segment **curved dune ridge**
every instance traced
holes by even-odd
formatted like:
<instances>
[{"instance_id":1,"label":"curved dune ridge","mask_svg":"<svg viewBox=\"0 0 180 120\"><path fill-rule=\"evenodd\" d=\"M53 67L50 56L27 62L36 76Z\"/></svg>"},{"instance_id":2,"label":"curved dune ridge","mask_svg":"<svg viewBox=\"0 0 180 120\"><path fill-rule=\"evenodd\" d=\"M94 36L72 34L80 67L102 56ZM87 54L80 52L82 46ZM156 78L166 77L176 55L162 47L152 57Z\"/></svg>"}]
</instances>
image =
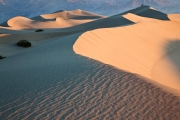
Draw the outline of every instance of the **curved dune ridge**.
<instances>
[{"instance_id":1,"label":"curved dune ridge","mask_svg":"<svg viewBox=\"0 0 180 120\"><path fill-rule=\"evenodd\" d=\"M170 17L147 6L143 6L130 11L126 13L116 15L105 18L95 14L80 10L68 11L58 11L54 13L35 17L30 19L18 16L9 20L10 27L0 27L0 55L7 57L0 60L0 120L110 120L108 119L117 120L123 119L142 120L158 119L171 120L178 120L180 116L179 76L180 64L179 66L180 44L180 35L179 31L180 25L177 14ZM23 39L30 41L33 45L29 48L24 48L16 45L16 42ZM160 88L162 84L177 90L178 91L167 91L168 87ZM43 32L35 32L34 28L39 29L44 27ZM145 78L156 81L161 84L153 84ZM148 10L152 14L148 17Z\"/></svg>"},{"instance_id":2,"label":"curved dune ridge","mask_svg":"<svg viewBox=\"0 0 180 120\"><path fill-rule=\"evenodd\" d=\"M79 9L80 10L64 11L60 11L55 13L49 14L45 14L40 16L34 17L31 19L25 17L19 16L12 18L6 22L13 29L18 29L16 30L23 29L27 29L44 28L64 28L74 26L80 24L81 24L92 21L98 19L105 18L107 17L95 14L89 12L83 11Z\"/></svg>"},{"instance_id":3,"label":"curved dune ridge","mask_svg":"<svg viewBox=\"0 0 180 120\"><path fill-rule=\"evenodd\" d=\"M155 81L161 84L175 89L180 91L180 58L178 57L180 54L179 48L180 34L180 21L164 21L151 18L147 18L132 14L133 13L129 13L122 16L134 22L140 22L140 23L124 27L110 28L99 29L87 32L81 35L76 42L73 47L74 51L78 54L92 58L107 64L109 64L121 69L125 70L129 72L135 73ZM147 16L149 10L145 9ZM143 11L137 13L140 14L145 12ZM149 9L150 13L153 10Z\"/></svg>"},{"instance_id":4,"label":"curved dune ridge","mask_svg":"<svg viewBox=\"0 0 180 120\"><path fill-rule=\"evenodd\" d=\"M151 18L143 17L130 13L127 14L123 15L123 17L132 21L136 23L142 22L155 21L161 21L158 19Z\"/></svg>"},{"instance_id":5,"label":"curved dune ridge","mask_svg":"<svg viewBox=\"0 0 180 120\"><path fill-rule=\"evenodd\" d=\"M15 16L17 17L11 18L11 19L7 21L7 23L9 26L13 26L15 22L19 20L23 20L24 18L24 21L29 21L30 19L20 16Z\"/></svg>"},{"instance_id":6,"label":"curved dune ridge","mask_svg":"<svg viewBox=\"0 0 180 120\"><path fill-rule=\"evenodd\" d=\"M16 16L18 17L15 17L7 21L7 23L10 27L18 29L27 29L32 28L31 22L32 24L33 20L30 19L25 17L20 16Z\"/></svg>"}]
</instances>

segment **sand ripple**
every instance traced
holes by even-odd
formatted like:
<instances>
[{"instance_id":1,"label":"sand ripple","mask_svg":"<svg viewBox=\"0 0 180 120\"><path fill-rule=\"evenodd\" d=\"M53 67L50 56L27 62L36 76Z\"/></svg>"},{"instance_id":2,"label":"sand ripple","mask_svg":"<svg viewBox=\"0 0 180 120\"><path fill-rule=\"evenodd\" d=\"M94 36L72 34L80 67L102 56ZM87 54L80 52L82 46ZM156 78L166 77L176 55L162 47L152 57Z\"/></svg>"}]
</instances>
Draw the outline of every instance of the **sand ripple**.
<instances>
[{"instance_id":1,"label":"sand ripple","mask_svg":"<svg viewBox=\"0 0 180 120\"><path fill-rule=\"evenodd\" d=\"M92 71L84 71L80 73L68 80L62 77L57 84L52 84L45 90L40 91L41 85L39 88L32 91L26 94L13 102L3 105L3 101L1 101L0 111L0 119L7 120L15 120L20 119L24 120L31 119L37 120L41 119L43 120L47 119L51 120L54 119L65 120L76 119L80 120L91 119L97 119L101 120L104 119L108 120L113 119L145 119L166 119L177 120L180 116L180 99L177 97L163 91L159 88L149 83L148 83L133 75L125 72L120 71L109 66L87 59L85 66L90 67Z\"/></svg>"}]
</instances>

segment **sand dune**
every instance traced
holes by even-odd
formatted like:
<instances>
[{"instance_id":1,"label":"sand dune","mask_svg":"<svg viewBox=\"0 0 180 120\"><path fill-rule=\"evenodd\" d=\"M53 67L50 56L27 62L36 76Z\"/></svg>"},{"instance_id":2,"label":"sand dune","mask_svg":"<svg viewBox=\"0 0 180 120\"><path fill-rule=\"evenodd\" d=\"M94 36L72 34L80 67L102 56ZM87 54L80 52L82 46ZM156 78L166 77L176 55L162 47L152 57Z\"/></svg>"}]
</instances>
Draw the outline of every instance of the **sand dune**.
<instances>
[{"instance_id":1,"label":"sand dune","mask_svg":"<svg viewBox=\"0 0 180 120\"><path fill-rule=\"evenodd\" d=\"M161 20L169 20L168 16L166 14L156 10L153 8L149 6L141 6L143 7L139 7L135 9L131 10L128 11L121 14L122 15L129 13L131 13L135 14L139 16L145 17L158 19Z\"/></svg>"},{"instance_id":2,"label":"sand dune","mask_svg":"<svg viewBox=\"0 0 180 120\"><path fill-rule=\"evenodd\" d=\"M30 19L20 16L16 16L18 17L15 17L7 21L7 23L9 26L13 26L19 19L21 22L28 21L32 21Z\"/></svg>"},{"instance_id":3,"label":"sand dune","mask_svg":"<svg viewBox=\"0 0 180 120\"><path fill-rule=\"evenodd\" d=\"M122 16L127 19L132 21L133 22L137 23L142 22L155 21L161 21L158 19L150 18L146 17L142 17L131 13L129 13Z\"/></svg>"},{"instance_id":4,"label":"sand dune","mask_svg":"<svg viewBox=\"0 0 180 120\"><path fill-rule=\"evenodd\" d=\"M74 26L80 24L81 24L92 21L98 19L105 18L107 17L99 15L84 11L80 10L75 10L71 11L60 11L55 13L49 14L45 14L40 16L34 17L30 19L25 17L19 16L13 18L7 21L8 26L12 27L10 28L13 29L17 30L26 29L30 29L47 28L64 28ZM2 27L0 27L0 28L4 28Z\"/></svg>"},{"instance_id":5,"label":"sand dune","mask_svg":"<svg viewBox=\"0 0 180 120\"><path fill-rule=\"evenodd\" d=\"M37 21L22 17L19 17L15 22L13 18L13 20L9 20L8 23L8 25L12 27L12 29L16 30L27 29L38 29L42 28L40 29L59 28L64 28L69 27L80 24L92 21L93 20L83 20L79 21L75 20L66 20L62 18L56 18L55 20L43 21Z\"/></svg>"},{"instance_id":6,"label":"sand dune","mask_svg":"<svg viewBox=\"0 0 180 120\"><path fill-rule=\"evenodd\" d=\"M178 120L180 117L179 75L180 67L179 63L180 47L180 23L177 15L170 15L172 18L147 6L143 6L125 13L105 18L107 17L80 10L68 11L58 11L54 13L38 16L30 19L18 16L9 20L8 23L11 27L0 27L0 55L6 56L7 58L0 60L0 119L5 120L25 120L29 119L36 120L42 119L43 120L74 120L96 120L111 119L116 120L123 119L144 120L157 119ZM15 45L21 39L29 40L32 44L32 48L22 48ZM34 30L43 28L43 32L36 32ZM178 90L176 91L168 91L170 86L170 88ZM167 86L162 89L161 85ZM158 82L159 84L153 83L152 81Z\"/></svg>"},{"instance_id":7,"label":"sand dune","mask_svg":"<svg viewBox=\"0 0 180 120\"><path fill-rule=\"evenodd\" d=\"M65 18L63 19L68 19L67 16L67 15L66 11L61 11L59 12L54 13L50 14L47 14L41 15L42 18L47 19L54 19L58 17Z\"/></svg>"},{"instance_id":8,"label":"sand dune","mask_svg":"<svg viewBox=\"0 0 180 120\"><path fill-rule=\"evenodd\" d=\"M36 21L25 17L19 16L20 17L15 17L7 21L8 25L12 28L10 29L18 30L29 29L44 28L57 28L61 26L57 26L59 25L55 23L57 22L52 21Z\"/></svg>"},{"instance_id":9,"label":"sand dune","mask_svg":"<svg viewBox=\"0 0 180 120\"><path fill-rule=\"evenodd\" d=\"M33 26L37 29L28 29L24 30L24 29L17 30L13 30L13 28L5 27L0 28L0 32L4 34L1 34L0 41L1 44L5 44L7 47L7 44L15 45L16 42L22 39L24 39L28 40L32 42L35 42L33 46L39 45L39 43L44 43L51 40L50 38L58 37L59 36L63 37L71 34L80 33L90 30L96 29L99 28L103 28L112 27L123 26L127 25L134 24L134 22L132 22L119 15L120 16L115 16L97 20L89 22L88 20L88 22L85 20L68 20L68 22L64 20L61 18L57 18L56 21L57 24L61 24L59 25L67 28L54 28L53 30L52 28L53 24L51 27L50 23L44 22L39 23L33 22L33 24L29 24L33 27ZM5 52L8 50L3 47L1 50L1 54L6 54L7 56L15 54L17 54L17 52L14 52L16 48L15 47L11 47L15 49L11 49L12 52ZM43 30L45 31L39 33L35 33L35 30L43 27L40 26L46 26L47 28ZM74 24L78 24L77 23L80 25L72 26L70 25ZM88 23L83 23L82 21L86 22ZM22 27L19 24L20 28ZM71 26L72 27L67 27L67 26ZM49 28L47 27L51 28L51 29L47 29ZM23 23L22 21L20 24ZM23 52L23 51L24 50L20 51ZM31 37L34 36L36 37Z\"/></svg>"},{"instance_id":10,"label":"sand dune","mask_svg":"<svg viewBox=\"0 0 180 120\"><path fill-rule=\"evenodd\" d=\"M85 11L78 9L79 10L65 11L60 11L50 14L45 14L40 16L46 19L53 19L59 17L66 19L76 19L80 20L85 19L93 19L106 18L105 16L99 15Z\"/></svg>"},{"instance_id":11,"label":"sand dune","mask_svg":"<svg viewBox=\"0 0 180 120\"><path fill-rule=\"evenodd\" d=\"M153 80L164 85L175 89L180 90L180 81L179 66L178 61L180 61L178 57L175 58L174 56L179 56L178 44L176 44L169 46L170 42L179 41L180 39L180 22L172 21L162 21L166 15L152 9L147 9L150 7L141 7L131 11L132 13L125 14L122 16L134 22L138 22L138 24L128 26L124 27L104 29L100 29L87 32L80 36L74 45L74 49L76 53L95 59L107 64L110 64L121 69L134 73L139 74L145 77ZM151 12L152 13L158 13L155 15L160 15L159 21L158 19L153 19ZM137 16L145 13L147 17Z\"/></svg>"},{"instance_id":12,"label":"sand dune","mask_svg":"<svg viewBox=\"0 0 180 120\"><path fill-rule=\"evenodd\" d=\"M169 19L172 21L180 21L180 14L168 14Z\"/></svg>"}]
</instances>

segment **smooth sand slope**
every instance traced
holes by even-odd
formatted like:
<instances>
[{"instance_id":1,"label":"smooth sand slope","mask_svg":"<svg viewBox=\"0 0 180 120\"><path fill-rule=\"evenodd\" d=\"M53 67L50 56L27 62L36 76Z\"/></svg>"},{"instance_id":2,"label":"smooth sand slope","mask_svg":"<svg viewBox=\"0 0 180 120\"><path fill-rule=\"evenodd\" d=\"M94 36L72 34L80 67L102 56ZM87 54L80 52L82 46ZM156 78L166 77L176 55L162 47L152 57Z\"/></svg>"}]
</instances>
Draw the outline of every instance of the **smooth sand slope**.
<instances>
[{"instance_id":1,"label":"smooth sand slope","mask_svg":"<svg viewBox=\"0 0 180 120\"><path fill-rule=\"evenodd\" d=\"M169 19L173 21L180 21L180 14L168 14Z\"/></svg>"},{"instance_id":2,"label":"smooth sand slope","mask_svg":"<svg viewBox=\"0 0 180 120\"><path fill-rule=\"evenodd\" d=\"M164 21L148 18L142 17L129 13L126 15L122 15L126 18L135 22L140 22L140 23L128 26L123 27L103 29L99 29L87 32L80 36L74 45L74 49L76 53L95 59L107 64L110 64L118 68L134 73L141 75L145 77L153 80L161 84L175 89L180 90L180 58L178 57L180 52L179 48L180 34L180 21ZM145 10L147 15L148 15L148 10ZM151 14L152 9L149 9ZM152 19L152 23L150 20Z\"/></svg>"},{"instance_id":3,"label":"smooth sand slope","mask_svg":"<svg viewBox=\"0 0 180 120\"><path fill-rule=\"evenodd\" d=\"M127 19L130 20L135 23L144 22L157 21L162 21L158 19L144 17L136 15L137 14L128 13L124 15L122 15L122 16Z\"/></svg>"},{"instance_id":4,"label":"smooth sand slope","mask_svg":"<svg viewBox=\"0 0 180 120\"><path fill-rule=\"evenodd\" d=\"M104 18L75 26L64 28L47 28L42 32L36 33L34 29L30 29L12 30L12 28L1 28L0 31L2 33L0 39L0 51L3 56L7 56L7 58L0 60L0 120L93 120L97 119L102 120L107 120L111 119L116 120L122 119L143 120L159 119L176 120L180 119L180 97L164 90L158 86L147 81L138 75L125 71L121 68L114 67L111 65L104 64L104 61L98 61L88 58L91 51L97 56L106 57L110 59L116 56L124 56L120 62L126 67L126 61L134 68L139 67L140 71L143 69L145 74L148 70L146 67L140 66L133 61L139 58L146 60L147 66L157 56L162 53L154 54L151 52L147 54L146 49L151 46L159 52L156 47L163 42L159 41L157 45L152 41L144 41L141 39L137 39L136 35L140 35L140 32L132 33L133 29L138 29L138 25L143 26L142 23L134 24L133 20L125 18L121 15L112 16L112 17ZM21 48L16 46L15 43L20 39L28 39L32 44L32 48ZM76 54L77 50L80 52L89 49L90 51L85 51L86 58ZM133 56L124 53L127 49L133 53L132 49L138 53ZM168 23L168 28L176 23L166 22L162 22L161 25L165 27ZM133 40L126 39L126 41L120 40L121 37L125 39L125 36L132 36ZM140 36L145 39L147 30L144 24L143 30L144 36ZM116 47L119 45L119 41L115 41L114 36L116 36L124 46ZM152 21L149 33L154 33L151 30L156 22ZM174 28L172 34L173 36L179 28ZM76 20L83 16L78 13L76 16ZM131 65L129 62L129 56L133 59ZM163 31L161 34L157 34L159 39L164 33ZM118 48L122 48L125 50L120 53ZM145 54L144 56L138 52L140 51ZM160 23L158 21L156 25L158 27ZM128 31L132 34L124 34ZM46 19L38 17L35 19ZM101 28L103 29L94 30L94 29ZM84 32L91 30L90 32L84 33ZM109 40L103 38L105 37L109 38ZM140 46L139 40L142 42ZM135 48L139 46L139 50ZM145 57L149 55L149 59ZM106 28L108 27L115 27L113 28ZM133 48L131 44L135 45ZM124 29L128 30L125 32Z\"/></svg>"}]
</instances>

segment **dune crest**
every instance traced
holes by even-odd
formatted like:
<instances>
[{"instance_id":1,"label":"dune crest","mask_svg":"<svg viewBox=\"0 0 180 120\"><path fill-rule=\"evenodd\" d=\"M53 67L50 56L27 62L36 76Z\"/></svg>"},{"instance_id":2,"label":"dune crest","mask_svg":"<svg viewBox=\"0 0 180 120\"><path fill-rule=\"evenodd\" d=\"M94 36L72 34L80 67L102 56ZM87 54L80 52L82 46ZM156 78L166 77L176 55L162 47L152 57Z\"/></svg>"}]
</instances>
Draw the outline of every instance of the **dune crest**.
<instances>
[{"instance_id":1,"label":"dune crest","mask_svg":"<svg viewBox=\"0 0 180 120\"><path fill-rule=\"evenodd\" d=\"M146 17L142 17L131 13L126 13L128 14L122 15L122 16L127 19L132 21L133 22L137 23L142 22L155 21L161 21L158 19L150 18Z\"/></svg>"}]
</instances>

